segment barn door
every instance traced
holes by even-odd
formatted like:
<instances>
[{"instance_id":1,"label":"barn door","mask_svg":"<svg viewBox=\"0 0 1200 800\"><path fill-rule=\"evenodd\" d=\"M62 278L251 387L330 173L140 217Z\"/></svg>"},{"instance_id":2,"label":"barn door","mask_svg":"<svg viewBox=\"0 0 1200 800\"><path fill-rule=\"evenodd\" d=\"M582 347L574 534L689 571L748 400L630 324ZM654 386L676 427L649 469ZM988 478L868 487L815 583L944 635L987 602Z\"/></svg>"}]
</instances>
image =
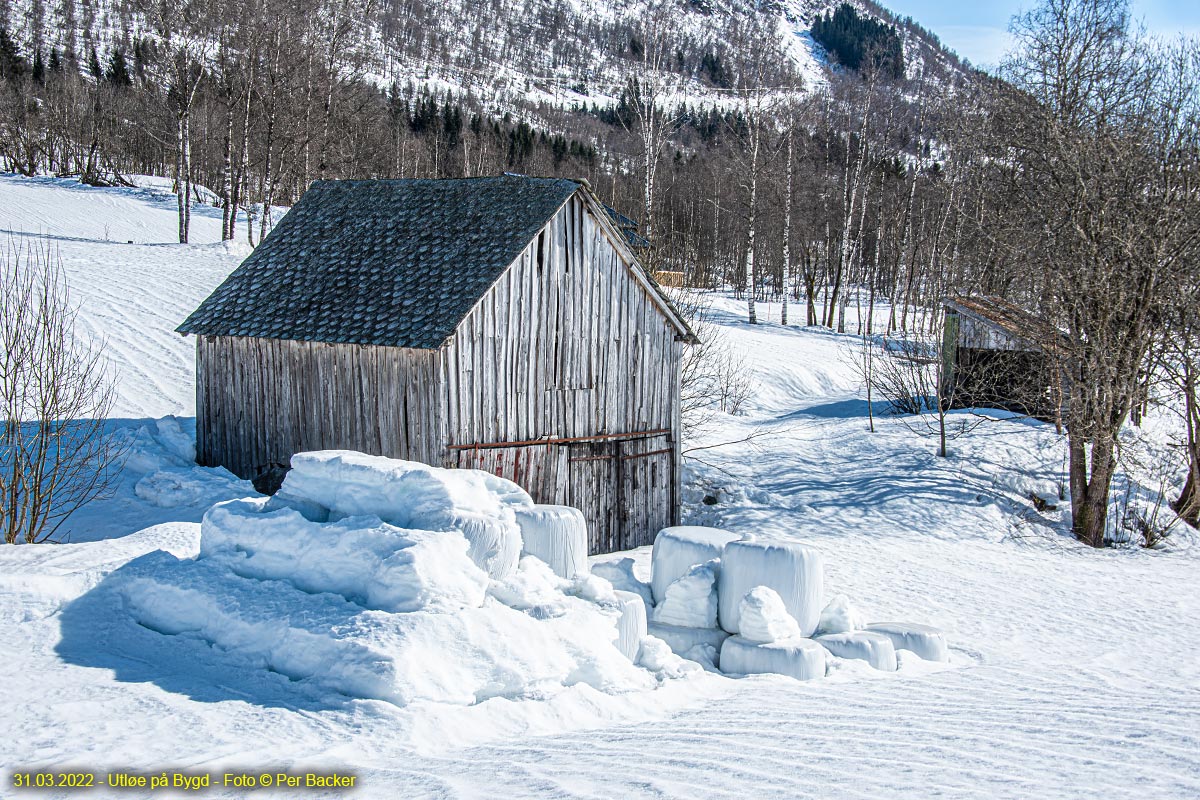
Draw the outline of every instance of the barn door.
<instances>
[{"instance_id":1,"label":"barn door","mask_svg":"<svg viewBox=\"0 0 1200 800\"><path fill-rule=\"evenodd\" d=\"M673 524L674 500L673 449L661 438L648 438L623 442L616 463L620 490L621 528L621 549L629 549L651 544L658 531Z\"/></svg>"},{"instance_id":2,"label":"barn door","mask_svg":"<svg viewBox=\"0 0 1200 800\"><path fill-rule=\"evenodd\" d=\"M620 519L614 480L614 460L617 444L610 441L588 441L567 444L567 503L580 509L588 523L589 533L589 553L613 552L620 549Z\"/></svg>"},{"instance_id":3,"label":"barn door","mask_svg":"<svg viewBox=\"0 0 1200 800\"><path fill-rule=\"evenodd\" d=\"M537 503L565 504L579 508L588 522L589 553L607 553L651 544L658 530L673 524L674 502L673 454L667 436L651 434L624 438L599 438L558 443L458 449L453 463L460 468L480 469L513 481L525 488Z\"/></svg>"}]
</instances>

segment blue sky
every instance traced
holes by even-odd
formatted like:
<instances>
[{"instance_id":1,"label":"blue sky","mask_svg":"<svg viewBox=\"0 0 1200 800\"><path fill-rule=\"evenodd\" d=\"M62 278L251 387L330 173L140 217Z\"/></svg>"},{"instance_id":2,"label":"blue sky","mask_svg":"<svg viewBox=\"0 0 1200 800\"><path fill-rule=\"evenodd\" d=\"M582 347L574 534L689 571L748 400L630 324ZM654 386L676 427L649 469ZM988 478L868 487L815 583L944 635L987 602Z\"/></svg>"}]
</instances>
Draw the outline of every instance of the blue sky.
<instances>
[{"instance_id":1,"label":"blue sky","mask_svg":"<svg viewBox=\"0 0 1200 800\"><path fill-rule=\"evenodd\" d=\"M1036 0L880 0L885 7L901 16L912 16L916 22L935 33L944 44L979 66L995 65L1007 48L1009 40L1007 29L1009 21L1013 15L1033 6ZM1151 33L1173 37L1180 32L1200 36L1200 2L1196 0L1130 0L1134 17L1143 20Z\"/></svg>"}]
</instances>

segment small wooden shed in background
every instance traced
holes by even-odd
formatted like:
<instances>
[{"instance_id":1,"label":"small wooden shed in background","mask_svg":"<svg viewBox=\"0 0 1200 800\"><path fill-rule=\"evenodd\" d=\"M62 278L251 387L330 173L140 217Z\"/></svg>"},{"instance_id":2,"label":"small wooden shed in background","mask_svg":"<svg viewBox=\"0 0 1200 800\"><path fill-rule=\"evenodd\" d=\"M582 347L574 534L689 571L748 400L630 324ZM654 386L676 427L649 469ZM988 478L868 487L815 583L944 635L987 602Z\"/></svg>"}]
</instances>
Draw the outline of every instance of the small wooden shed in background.
<instances>
[{"instance_id":1,"label":"small wooden shed in background","mask_svg":"<svg viewBox=\"0 0 1200 800\"><path fill-rule=\"evenodd\" d=\"M1062 362L1062 334L1047 320L998 297L955 297L944 300L942 395L954 408L975 407L1003 408L1050 421L1062 421L1069 394Z\"/></svg>"},{"instance_id":2,"label":"small wooden shed in background","mask_svg":"<svg viewBox=\"0 0 1200 800\"><path fill-rule=\"evenodd\" d=\"M197 451L200 464L224 466L243 478L277 480L296 451L348 449L442 466L485 469L525 486L537 502L576 505L588 519L593 553L650 544L658 529L678 522L680 494L680 368L683 345L695 339L686 323L640 266L615 218L584 184L570 180L507 177L447 180L324 181L315 183L244 263L177 329L197 336Z\"/></svg>"}]
</instances>

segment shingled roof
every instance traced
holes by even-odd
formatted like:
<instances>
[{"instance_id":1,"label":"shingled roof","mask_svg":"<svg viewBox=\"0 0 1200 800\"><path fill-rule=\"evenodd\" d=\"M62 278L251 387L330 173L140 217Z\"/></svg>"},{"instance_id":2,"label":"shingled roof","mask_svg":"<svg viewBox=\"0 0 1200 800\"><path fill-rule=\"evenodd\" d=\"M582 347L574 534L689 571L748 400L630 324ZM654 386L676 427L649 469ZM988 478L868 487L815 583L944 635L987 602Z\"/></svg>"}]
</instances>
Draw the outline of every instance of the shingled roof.
<instances>
[{"instance_id":1,"label":"shingled roof","mask_svg":"<svg viewBox=\"0 0 1200 800\"><path fill-rule=\"evenodd\" d=\"M508 176L449 180L316 181L257 248L177 329L179 333L381 345L425 349L441 347L478 301L581 184L570 180Z\"/></svg>"}]
</instances>

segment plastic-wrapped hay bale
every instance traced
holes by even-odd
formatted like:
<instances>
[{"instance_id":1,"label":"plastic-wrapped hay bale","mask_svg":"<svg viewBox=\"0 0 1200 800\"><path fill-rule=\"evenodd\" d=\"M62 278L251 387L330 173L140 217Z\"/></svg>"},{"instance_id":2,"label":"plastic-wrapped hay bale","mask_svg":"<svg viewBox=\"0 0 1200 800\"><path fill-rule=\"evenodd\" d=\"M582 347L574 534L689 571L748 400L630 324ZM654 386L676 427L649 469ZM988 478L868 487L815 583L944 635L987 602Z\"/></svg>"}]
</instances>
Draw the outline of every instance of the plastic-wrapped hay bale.
<instances>
[{"instance_id":1,"label":"plastic-wrapped hay bale","mask_svg":"<svg viewBox=\"0 0 1200 800\"><path fill-rule=\"evenodd\" d=\"M800 633L799 625L787 611L778 593L766 586L759 586L746 593L739 606L739 616L740 636L748 641L764 643L799 637Z\"/></svg>"},{"instance_id":2,"label":"plastic-wrapped hay bale","mask_svg":"<svg viewBox=\"0 0 1200 800\"><path fill-rule=\"evenodd\" d=\"M890 638L882 634L870 631L858 631L817 636L815 640L839 658L866 660L875 669L883 671L895 671L897 667L897 660L894 646Z\"/></svg>"},{"instance_id":3,"label":"plastic-wrapped hay bale","mask_svg":"<svg viewBox=\"0 0 1200 800\"><path fill-rule=\"evenodd\" d=\"M647 618L645 605L640 595L632 592L617 590L615 594L621 611L621 615L618 621L618 636L617 645L621 652L632 661L637 662L641 641L648 633Z\"/></svg>"},{"instance_id":4,"label":"plastic-wrapped hay bale","mask_svg":"<svg viewBox=\"0 0 1200 800\"><path fill-rule=\"evenodd\" d=\"M699 628L716 628L718 605L716 586L718 562L714 560L693 566L686 574L670 584L666 590L665 595L653 611L653 620L659 624Z\"/></svg>"},{"instance_id":5,"label":"plastic-wrapped hay bale","mask_svg":"<svg viewBox=\"0 0 1200 800\"><path fill-rule=\"evenodd\" d=\"M810 636L817 626L822 608L823 582L823 560L818 550L799 543L752 540L731 542L725 548L718 582L719 604L719 621L722 628L733 634L739 633L739 609L742 598L756 586L765 586L777 592L789 614L797 621L802 636Z\"/></svg>"},{"instance_id":6,"label":"plastic-wrapped hay bale","mask_svg":"<svg viewBox=\"0 0 1200 800\"><path fill-rule=\"evenodd\" d=\"M795 638L767 643L751 642L740 636L730 636L722 646L720 656L720 670L727 674L751 674L772 673L786 675L799 680L808 680L825 677L826 672L826 649L811 639Z\"/></svg>"},{"instance_id":7,"label":"plastic-wrapped hay bale","mask_svg":"<svg viewBox=\"0 0 1200 800\"><path fill-rule=\"evenodd\" d=\"M655 537L652 554L652 578L651 585L654 603L661 603L665 597L667 588L676 580L688 573L692 566L720 558L726 544L738 540L741 536L720 529L696 526L679 526L662 529Z\"/></svg>"},{"instance_id":8,"label":"plastic-wrapped hay bale","mask_svg":"<svg viewBox=\"0 0 1200 800\"><path fill-rule=\"evenodd\" d=\"M548 564L558 576L569 579L588 572L587 552L588 544L586 521L580 509L568 506L538 504L530 507L514 507L516 522L520 529L523 553L540 559Z\"/></svg>"},{"instance_id":9,"label":"plastic-wrapped hay bale","mask_svg":"<svg viewBox=\"0 0 1200 800\"><path fill-rule=\"evenodd\" d=\"M891 641L895 649L909 650L923 659L933 661L949 661L948 648L944 634L940 630L926 625L901 623L874 623L867 626L866 630L887 636Z\"/></svg>"}]
</instances>

